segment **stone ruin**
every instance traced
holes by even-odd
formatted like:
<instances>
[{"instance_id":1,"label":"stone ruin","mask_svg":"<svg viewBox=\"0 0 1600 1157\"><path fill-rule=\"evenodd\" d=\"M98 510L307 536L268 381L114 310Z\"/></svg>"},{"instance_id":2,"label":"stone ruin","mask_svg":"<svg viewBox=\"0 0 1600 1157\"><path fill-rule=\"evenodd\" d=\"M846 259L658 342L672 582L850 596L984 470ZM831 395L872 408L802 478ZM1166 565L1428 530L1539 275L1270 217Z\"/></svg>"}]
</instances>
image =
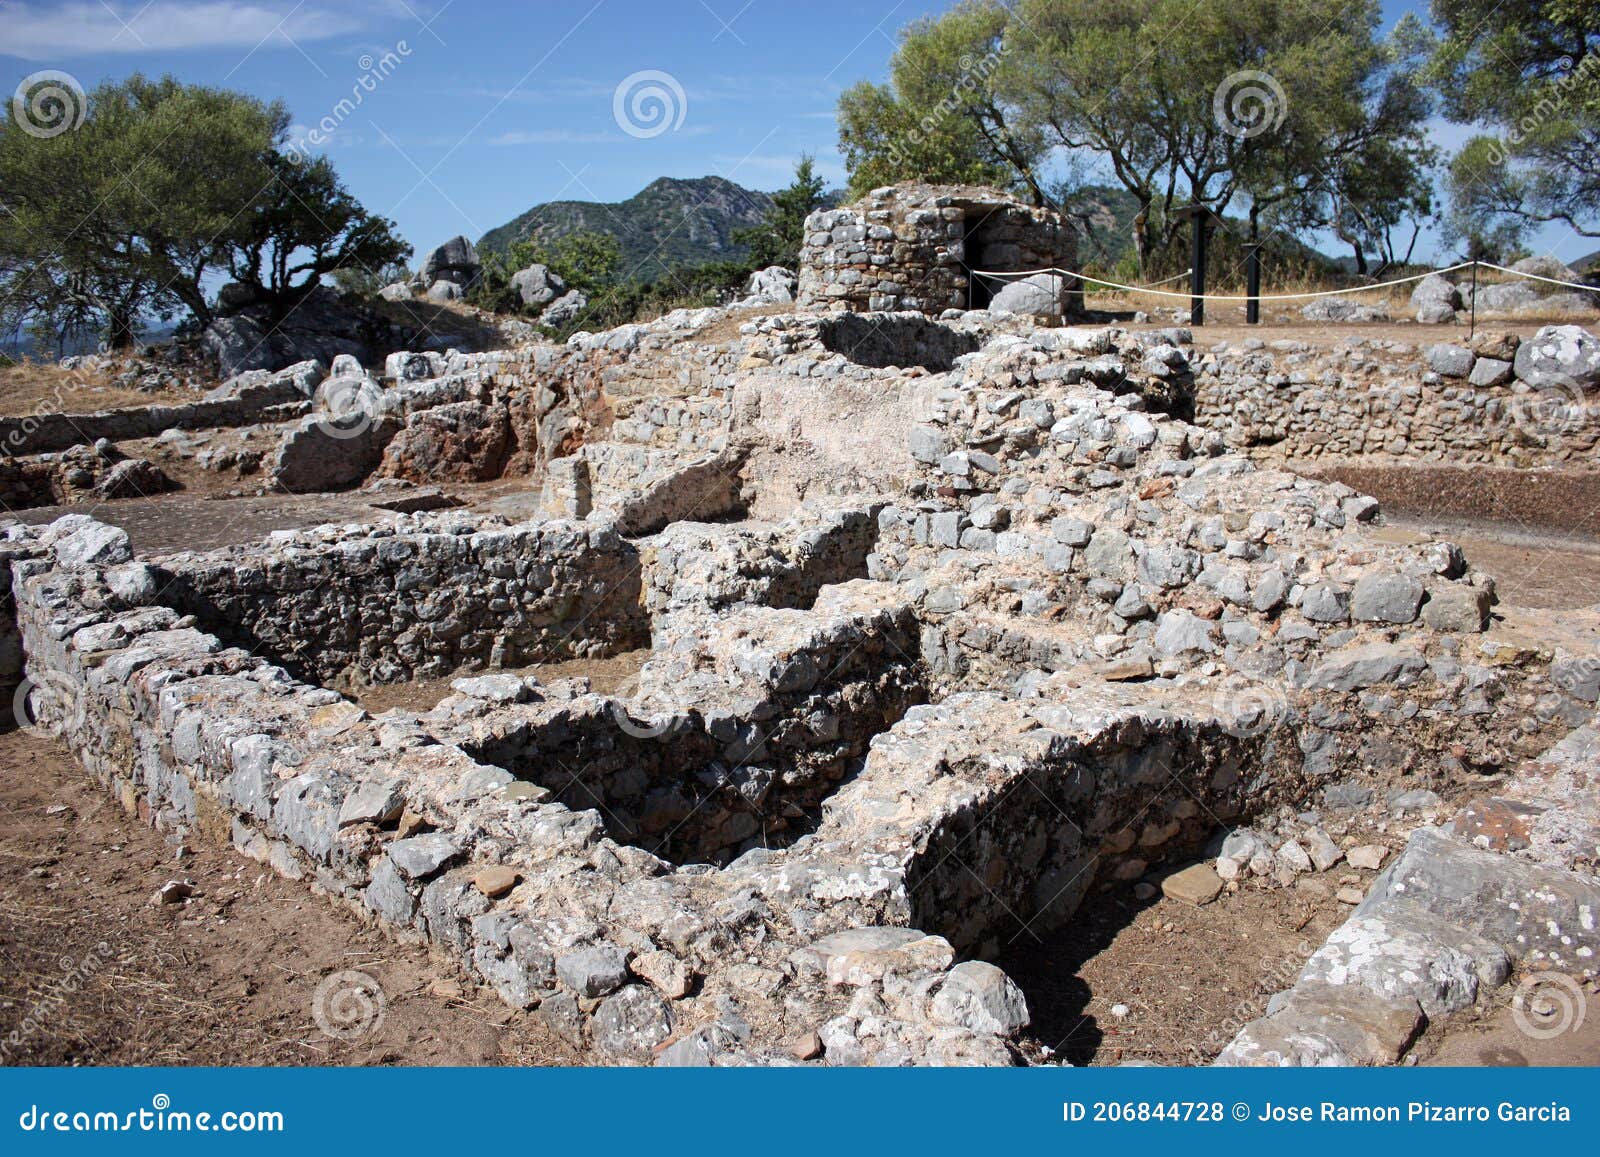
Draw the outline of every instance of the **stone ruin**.
<instances>
[{"instance_id":1,"label":"stone ruin","mask_svg":"<svg viewBox=\"0 0 1600 1157\"><path fill-rule=\"evenodd\" d=\"M807 218L800 260L798 304L802 310L866 313L912 310L930 314L988 308L997 294L1006 293L1006 280L974 273L1029 273L1046 268L1077 269L1077 234L1073 226L1054 210L1028 205L997 190L983 187L903 184L876 189L856 205L816 211ZM1082 313L1081 288L1073 278L1032 278L1010 312L1058 317Z\"/></svg>"},{"instance_id":2,"label":"stone ruin","mask_svg":"<svg viewBox=\"0 0 1600 1157\"><path fill-rule=\"evenodd\" d=\"M123 531L81 515L4 529L7 669L32 686L31 706L132 814L231 846L440 951L598 1061L667 1064L1014 1064L1030 1019L1026 995L994 961L1021 934L1068 925L1086 898L1202 857L1231 879L1271 888L1338 859L1390 860L1342 927L1219 1059L1230 1064L1397 1063L1426 1025L1487 999L1514 971L1549 968L1592 978L1600 907L1600 784L1594 774L1600 659L1574 635L1504 622L1493 581L1448 541L1388 542L1372 498L1247 456L1230 423L1187 420L1229 359L1199 355L1185 329L1049 328L980 310L929 318L967 292L956 258L937 304L849 319L874 301L836 278L828 310L750 318L732 340L699 337L734 314L711 310L494 355L396 355L360 436L339 438L299 385L250 385L304 409L265 468L316 485L357 485L364 471L417 483L525 477L527 501L502 512L439 510L275 534L253 546L136 558ZM640 673L615 693L527 668L643 652ZM454 678L437 704L367 713L349 695L361 686ZM962 241L966 209L881 198L895 223ZM363 378L345 367L309 391ZM813 263L800 296L824 292Z\"/></svg>"}]
</instances>

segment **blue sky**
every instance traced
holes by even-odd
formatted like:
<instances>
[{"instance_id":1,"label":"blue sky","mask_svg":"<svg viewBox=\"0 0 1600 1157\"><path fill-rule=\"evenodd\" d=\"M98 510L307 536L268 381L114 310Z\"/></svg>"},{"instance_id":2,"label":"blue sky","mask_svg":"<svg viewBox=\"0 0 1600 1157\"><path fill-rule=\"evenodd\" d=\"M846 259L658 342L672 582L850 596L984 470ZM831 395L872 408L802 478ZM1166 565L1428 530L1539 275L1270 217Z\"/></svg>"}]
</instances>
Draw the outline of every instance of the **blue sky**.
<instances>
[{"instance_id":1,"label":"blue sky","mask_svg":"<svg viewBox=\"0 0 1600 1157\"><path fill-rule=\"evenodd\" d=\"M839 92L860 79L882 79L900 26L948 4L913 0L576 0L523 3L483 0L0 0L0 95L40 69L65 70L87 87L137 71L236 88L287 103L306 146L332 155L351 190L371 209L391 217L420 252L459 232L474 238L540 201L565 198L617 201L659 176L721 175L747 186L771 189L785 184L800 153L814 153L826 178L843 181L832 114ZM1540 248L1570 259L1595 249L1596 243L1553 228L1540 236ZM1441 142L1455 144L1463 130L1440 125ZM1413 5L1385 0L1390 20ZM618 85L632 77L619 112ZM643 92L635 112L626 97Z\"/></svg>"}]
</instances>

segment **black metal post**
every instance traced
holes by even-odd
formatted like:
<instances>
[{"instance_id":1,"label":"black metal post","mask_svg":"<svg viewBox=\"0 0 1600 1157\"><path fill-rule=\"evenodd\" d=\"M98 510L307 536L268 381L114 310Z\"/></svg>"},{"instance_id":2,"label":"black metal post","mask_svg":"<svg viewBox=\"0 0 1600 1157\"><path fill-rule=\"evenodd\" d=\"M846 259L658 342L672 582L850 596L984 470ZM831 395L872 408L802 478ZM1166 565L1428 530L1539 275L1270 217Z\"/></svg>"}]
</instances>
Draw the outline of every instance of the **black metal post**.
<instances>
[{"instance_id":1,"label":"black metal post","mask_svg":"<svg viewBox=\"0 0 1600 1157\"><path fill-rule=\"evenodd\" d=\"M1196 205L1191 212L1191 325L1198 327L1204 325L1204 294L1206 278L1206 221L1203 209Z\"/></svg>"},{"instance_id":2,"label":"black metal post","mask_svg":"<svg viewBox=\"0 0 1600 1157\"><path fill-rule=\"evenodd\" d=\"M1472 266L1471 289L1472 287L1471 302L1469 313L1469 341L1475 336L1475 320L1477 293L1477 282L1478 262L1474 260Z\"/></svg>"},{"instance_id":3,"label":"black metal post","mask_svg":"<svg viewBox=\"0 0 1600 1157\"><path fill-rule=\"evenodd\" d=\"M1260 244L1253 243L1248 247L1247 260L1247 324L1259 324L1260 318Z\"/></svg>"}]
</instances>

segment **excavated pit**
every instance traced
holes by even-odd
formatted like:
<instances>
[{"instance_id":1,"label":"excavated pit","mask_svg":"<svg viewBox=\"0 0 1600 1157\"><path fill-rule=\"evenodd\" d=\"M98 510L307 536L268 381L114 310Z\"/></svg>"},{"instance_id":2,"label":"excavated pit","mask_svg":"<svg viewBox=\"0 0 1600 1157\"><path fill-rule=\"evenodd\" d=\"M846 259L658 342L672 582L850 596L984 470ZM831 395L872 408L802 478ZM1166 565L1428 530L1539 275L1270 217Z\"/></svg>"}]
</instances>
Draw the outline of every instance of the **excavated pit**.
<instances>
[{"instance_id":1,"label":"excavated pit","mask_svg":"<svg viewBox=\"0 0 1600 1157\"><path fill-rule=\"evenodd\" d=\"M874 368L919 366L935 373L950 371L957 357L974 352L982 345L977 337L914 314L884 314L869 316L845 312L822 321L817 334L824 349L843 356L854 364Z\"/></svg>"}]
</instances>

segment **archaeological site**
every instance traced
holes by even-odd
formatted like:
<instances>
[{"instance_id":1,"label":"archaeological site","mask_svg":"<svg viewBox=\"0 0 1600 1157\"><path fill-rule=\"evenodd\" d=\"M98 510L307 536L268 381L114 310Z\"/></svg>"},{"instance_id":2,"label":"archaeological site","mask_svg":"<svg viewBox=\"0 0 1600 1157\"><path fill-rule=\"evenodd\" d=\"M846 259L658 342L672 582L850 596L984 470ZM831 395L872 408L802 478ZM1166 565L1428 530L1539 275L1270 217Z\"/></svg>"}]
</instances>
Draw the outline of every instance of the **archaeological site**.
<instances>
[{"instance_id":1,"label":"archaeological site","mask_svg":"<svg viewBox=\"0 0 1600 1157\"><path fill-rule=\"evenodd\" d=\"M1078 267L1073 226L994 190L903 184L809 216L799 272L764 270L747 300L553 341L523 331L473 354L424 337L403 348L285 349L183 402L4 418L4 665L23 725L65 746L83 781L181 851L154 903L205 912L183 857L245 862L428 958L436 976L547 1032L578 1063L644 1065L1022 1065L1144 1062L1260 1066L1424 1064L1507 1015L1543 1015L1520 994L1550 973L1593 992L1600 944L1600 593L1550 600L1491 529L1578 533L1600 482L1600 338L1580 325L1477 321L1475 329L1300 327L1280 338L1089 314L1072 279L1031 270ZM1205 1031L1141 1053L1140 1018L1171 1025L1199 1016ZM1300 923L1287 948L1251 951L1251 935ZM1142 985L1151 955L1178 962L1173 986ZM1225 988L1203 961L1226 938Z\"/></svg>"}]
</instances>

